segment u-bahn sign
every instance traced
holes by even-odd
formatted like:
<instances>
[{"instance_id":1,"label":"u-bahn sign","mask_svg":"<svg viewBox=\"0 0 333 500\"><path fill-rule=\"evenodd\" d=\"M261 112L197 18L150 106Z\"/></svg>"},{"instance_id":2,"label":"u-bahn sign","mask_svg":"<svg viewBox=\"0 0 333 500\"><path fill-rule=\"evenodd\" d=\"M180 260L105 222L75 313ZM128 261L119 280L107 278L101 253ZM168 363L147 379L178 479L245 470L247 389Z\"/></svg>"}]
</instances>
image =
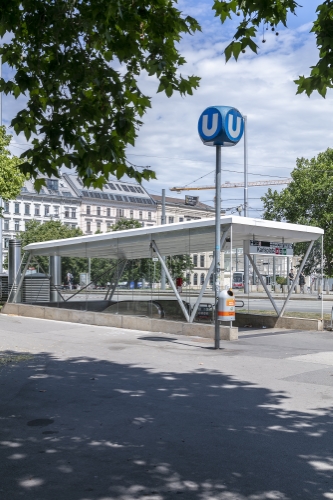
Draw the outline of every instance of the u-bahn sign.
<instances>
[{"instance_id":1,"label":"u-bahn sign","mask_svg":"<svg viewBox=\"0 0 333 500\"><path fill-rule=\"evenodd\" d=\"M204 110L199 119L198 126L198 132L201 139L204 144L210 146L219 146L226 147L236 145L242 137L244 130L244 119L240 112L235 108L227 106L212 106Z\"/></svg>"},{"instance_id":2,"label":"u-bahn sign","mask_svg":"<svg viewBox=\"0 0 333 500\"><path fill-rule=\"evenodd\" d=\"M293 244L289 243L272 242L264 241L253 240L245 241L245 253L249 254L260 255L269 255L281 257L286 256L293 256Z\"/></svg>"}]
</instances>

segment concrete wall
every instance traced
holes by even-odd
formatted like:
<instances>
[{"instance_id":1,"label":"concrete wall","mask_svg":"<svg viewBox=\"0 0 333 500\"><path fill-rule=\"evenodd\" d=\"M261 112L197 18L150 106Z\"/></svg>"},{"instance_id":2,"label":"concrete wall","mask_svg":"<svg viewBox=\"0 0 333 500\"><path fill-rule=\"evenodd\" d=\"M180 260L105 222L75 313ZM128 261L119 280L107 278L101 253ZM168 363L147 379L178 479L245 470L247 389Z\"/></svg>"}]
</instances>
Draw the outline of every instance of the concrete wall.
<instances>
[{"instance_id":1,"label":"concrete wall","mask_svg":"<svg viewBox=\"0 0 333 500\"><path fill-rule=\"evenodd\" d=\"M1 312L5 314L22 316L77 323L137 330L143 331L169 333L190 336L196 336L214 339L214 325L201 324L195 323L188 323L177 321L161 320L135 316L111 314L106 314L90 311L80 311L68 309L39 306L6 303ZM232 327L220 326L220 336L221 340L238 340L238 327Z\"/></svg>"},{"instance_id":2,"label":"concrete wall","mask_svg":"<svg viewBox=\"0 0 333 500\"><path fill-rule=\"evenodd\" d=\"M248 313L236 313L236 320L233 324L238 327L242 327L249 325L260 328L264 326L268 328L279 328L303 330L312 331L323 331L323 325L321 320L313 319L301 318L297 318L284 316L280 318L276 316L263 315L259 315Z\"/></svg>"}]
</instances>

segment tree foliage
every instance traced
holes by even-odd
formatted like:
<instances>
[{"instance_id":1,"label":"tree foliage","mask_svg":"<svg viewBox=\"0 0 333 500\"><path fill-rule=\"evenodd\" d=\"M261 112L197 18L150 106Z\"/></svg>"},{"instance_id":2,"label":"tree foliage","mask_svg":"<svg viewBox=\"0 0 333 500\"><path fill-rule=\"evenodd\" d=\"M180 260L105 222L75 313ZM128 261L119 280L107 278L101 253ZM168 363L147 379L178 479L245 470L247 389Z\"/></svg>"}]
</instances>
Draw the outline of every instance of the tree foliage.
<instances>
[{"instance_id":1,"label":"tree foliage","mask_svg":"<svg viewBox=\"0 0 333 500\"><path fill-rule=\"evenodd\" d=\"M262 199L265 210L262 218L273 220L284 221L320 227L325 230L324 239L324 271L327 276L333 277L333 153L333 149L328 149L312 159L299 158L296 162L296 168L291 172L292 182L279 193L269 188L266 194ZM319 241L315 246L305 270L307 274L313 271L319 271L320 263L321 246ZM306 244L298 244L295 250L298 254L304 255L306 248Z\"/></svg>"},{"instance_id":2,"label":"tree foliage","mask_svg":"<svg viewBox=\"0 0 333 500\"><path fill-rule=\"evenodd\" d=\"M0 36L8 35L8 41L0 47L3 62L8 64L12 70L13 77L7 81L0 79L0 90L17 98L21 95L27 96L27 102L11 122L17 134L23 132L28 140L34 134L31 148L22 154L21 172L36 178L39 173L58 176L60 165L74 168L86 186L102 187L111 173L121 177L125 174L139 181L154 178L156 174L148 168L139 171L126 161L125 147L134 144L145 113L150 106L150 98L138 87L138 79L143 72L157 78L157 92L163 92L169 97L176 91L182 95L191 94L200 84L197 76L183 76L179 70L186 62L179 50L179 42L184 35L192 34L201 29L196 19L180 12L175 0L12 0L0 2ZM212 8L223 24L235 16L242 16L232 41L225 49L226 60L233 56L237 59L247 48L257 53L256 37L262 24L268 23L273 31L281 23L286 27L288 15L296 14L298 6L295 0L214 0ZM310 77L301 76L297 81L299 92L306 92L309 96L315 89L324 97L328 88L332 87L333 71L333 0L326 0L318 7L312 30L316 37L320 60L312 68ZM44 180L38 179L35 187L40 187Z\"/></svg>"},{"instance_id":3,"label":"tree foliage","mask_svg":"<svg viewBox=\"0 0 333 500\"><path fill-rule=\"evenodd\" d=\"M170 0L36 0L11 0L0 4L0 37L10 33L10 40L0 48L3 59L14 71L14 77L8 81L1 80L0 90L18 97L23 93L28 99L27 103L12 121L15 131L24 133L28 140L32 134L37 134L32 147L22 155L28 160L21 165L22 171L33 176L39 171L49 176L58 174L58 169L62 164L73 167L86 185L102 186L112 173L119 178L125 174L138 180L154 178L154 173L148 169L139 172L126 163L125 150L128 144L134 144L138 129L142 124L141 118L150 106L150 98L141 91L138 85L138 78L143 71L157 78L159 85L157 91L166 93L169 97L176 91L182 95L189 94L198 86L198 77L183 77L178 70L186 62L176 46L183 34L192 33L199 29L199 25L193 17L183 15Z\"/></svg>"},{"instance_id":4,"label":"tree foliage","mask_svg":"<svg viewBox=\"0 0 333 500\"><path fill-rule=\"evenodd\" d=\"M129 229L140 228L142 227L142 224L138 221L134 219L132 219L120 218L116 223L111 226L111 230L114 231L120 231Z\"/></svg>"},{"instance_id":5,"label":"tree foliage","mask_svg":"<svg viewBox=\"0 0 333 500\"><path fill-rule=\"evenodd\" d=\"M16 198L20 193L25 181L25 176L20 172L19 166L22 160L12 155L8 149L11 140L11 136L6 134L6 130L4 126L0 126L0 197L6 201Z\"/></svg>"},{"instance_id":6,"label":"tree foliage","mask_svg":"<svg viewBox=\"0 0 333 500\"><path fill-rule=\"evenodd\" d=\"M222 24L235 15L242 17L231 42L225 49L225 57L227 62L232 56L237 60L241 53L248 48L257 54L258 46L255 41L260 30L266 25L276 34L279 23L287 27L288 14L297 15L297 9L302 7L294 0L214 0L215 15L221 19ZM310 77L300 76L295 82L297 86L297 93L306 93L309 97L313 91L318 91L324 98L328 88L333 88L333 0L326 0L316 8L317 16L313 23L311 31L315 36L319 54L319 61L311 69Z\"/></svg>"},{"instance_id":7,"label":"tree foliage","mask_svg":"<svg viewBox=\"0 0 333 500\"><path fill-rule=\"evenodd\" d=\"M58 221L51 220L44 223L34 220L26 221L26 229L16 235L17 239L21 240L22 248L31 243L70 238L83 235L83 234L80 228L71 228ZM63 282L68 271L73 274L75 283L78 283L79 273L83 272L87 272L87 268L88 264L87 259L80 258L62 257L62 278ZM48 257L38 256L35 262L40 264L42 270L47 273L49 264ZM7 262L3 265L7 266Z\"/></svg>"}]
</instances>

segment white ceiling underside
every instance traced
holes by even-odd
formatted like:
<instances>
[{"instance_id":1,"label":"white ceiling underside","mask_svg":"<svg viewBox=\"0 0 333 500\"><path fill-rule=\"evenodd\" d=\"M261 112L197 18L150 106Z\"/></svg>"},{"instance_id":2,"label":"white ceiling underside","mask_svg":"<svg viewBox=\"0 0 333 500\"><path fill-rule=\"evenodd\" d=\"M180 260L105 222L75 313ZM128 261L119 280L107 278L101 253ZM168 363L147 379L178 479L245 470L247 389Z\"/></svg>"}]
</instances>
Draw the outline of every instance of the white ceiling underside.
<instances>
[{"instance_id":1,"label":"white ceiling underside","mask_svg":"<svg viewBox=\"0 0 333 500\"><path fill-rule=\"evenodd\" d=\"M215 245L215 219L210 218L181 223L143 228L78 237L61 240L55 240L27 245L24 249L36 255L55 255L73 257L98 257L135 259L152 257L154 253L149 245L153 239L156 243L162 255L173 255L208 252L212 252ZM300 225L235 216L221 217L221 231L227 230L230 237L230 225L232 225L232 236L233 248L243 246L243 241L253 239L265 241L271 241L291 243L302 242L318 239L323 233L322 229L316 227Z\"/></svg>"}]
</instances>

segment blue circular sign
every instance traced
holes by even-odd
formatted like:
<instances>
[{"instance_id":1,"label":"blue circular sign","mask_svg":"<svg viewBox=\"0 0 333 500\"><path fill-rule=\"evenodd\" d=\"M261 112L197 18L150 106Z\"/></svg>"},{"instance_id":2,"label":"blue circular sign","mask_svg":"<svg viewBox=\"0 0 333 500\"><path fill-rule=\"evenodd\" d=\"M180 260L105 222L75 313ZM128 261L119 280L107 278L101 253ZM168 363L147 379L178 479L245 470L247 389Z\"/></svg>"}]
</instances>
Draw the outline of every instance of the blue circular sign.
<instances>
[{"instance_id":1,"label":"blue circular sign","mask_svg":"<svg viewBox=\"0 0 333 500\"><path fill-rule=\"evenodd\" d=\"M205 145L212 146L220 145L224 147L236 145L242 137L244 130L244 120L240 112L235 108L224 106L213 106L206 109L200 116L198 124L198 132L201 139Z\"/></svg>"}]
</instances>

